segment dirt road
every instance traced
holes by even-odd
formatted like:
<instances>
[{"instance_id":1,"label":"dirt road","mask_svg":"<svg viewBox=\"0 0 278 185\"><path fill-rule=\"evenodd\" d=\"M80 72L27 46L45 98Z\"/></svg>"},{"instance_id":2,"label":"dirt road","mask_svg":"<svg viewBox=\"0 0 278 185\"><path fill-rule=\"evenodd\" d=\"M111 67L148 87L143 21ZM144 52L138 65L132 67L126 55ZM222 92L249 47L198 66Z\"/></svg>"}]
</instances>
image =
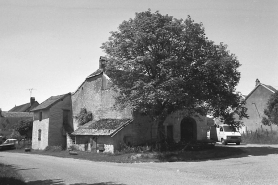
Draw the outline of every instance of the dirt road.
<instances>
[{"instance_id":1,"label":"dirt road","mask_svg":"<svg viewBox=\"0 0 278 185\"><path fill-rule=\"evenodd\" d=\"M231 145L227 147L240 147L247 151L246 154L225 159L203 161L197 162L152 163L123 164L117 163L96 162L65 158L60 158L48 156L2 152L0 152L0 163L9 164L16 168L31 185L40 184L129 184L163 184L167 185L172 184L278 184L278 145L247 145L237 146Z\"/></svg>"}]
</instances>

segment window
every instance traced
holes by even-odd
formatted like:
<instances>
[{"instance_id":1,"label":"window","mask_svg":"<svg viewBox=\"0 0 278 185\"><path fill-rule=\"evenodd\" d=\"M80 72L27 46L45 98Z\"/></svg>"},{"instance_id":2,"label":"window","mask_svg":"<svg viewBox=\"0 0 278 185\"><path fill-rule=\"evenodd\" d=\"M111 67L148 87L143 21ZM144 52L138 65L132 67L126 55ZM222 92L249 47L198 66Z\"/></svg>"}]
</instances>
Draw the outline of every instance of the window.
<instances>
[{"instance_id":1,"label":"window","mask_svg":"<svg viewBox=\"0 0 278 185\"><path fill-rule=\"evenodd\" d=\"M42 119L42 112L39 112L39 121L43 120Z\"/></svg>"},{"instance_id":2,"label":"window","mask_svg":"<svg viewBox=\"0 0 278 185\"><path fill-rule=\"evenodd\" d=\"M41 129L39 129L38 132L38 141L41 141Z\"/></svg>"}]
</instances>

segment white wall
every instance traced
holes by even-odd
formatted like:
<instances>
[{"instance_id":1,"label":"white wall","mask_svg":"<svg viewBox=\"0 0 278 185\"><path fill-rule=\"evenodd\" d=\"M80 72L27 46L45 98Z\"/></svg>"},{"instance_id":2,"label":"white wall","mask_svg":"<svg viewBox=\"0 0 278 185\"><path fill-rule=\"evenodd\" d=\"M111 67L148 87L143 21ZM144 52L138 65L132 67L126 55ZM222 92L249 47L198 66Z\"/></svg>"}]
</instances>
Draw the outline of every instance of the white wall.
<instances>
[{"instance_id":1,"label":"white wall","mask_svg":"<svg viewBox=\"0 0 278 185\"><path fill-rule=\"evenodd\" d=\"M32 143L32 149L43 150L48 146L48 142L49 124L49 118L48 118L40 121L39 120L35 120L33 123ZM41 129L41 139L39 142L38 137L38 130Z\"/></svg>"}]
</instances>

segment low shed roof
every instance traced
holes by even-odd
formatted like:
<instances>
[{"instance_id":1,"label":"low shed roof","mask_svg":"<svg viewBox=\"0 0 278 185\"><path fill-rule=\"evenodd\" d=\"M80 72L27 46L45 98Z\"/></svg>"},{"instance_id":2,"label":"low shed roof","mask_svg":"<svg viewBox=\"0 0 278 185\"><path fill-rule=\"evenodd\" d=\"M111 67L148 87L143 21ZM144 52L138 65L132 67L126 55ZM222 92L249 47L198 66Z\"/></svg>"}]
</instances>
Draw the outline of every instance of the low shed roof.
<instances>
[{"instance_id":1,"label":"low shed roof","mask_svg":"<svg viewBox=\"0 0 278 185\"><path fill-rule=\"evenodd\" d=\"M100 119L102 120L95 121L91 121L81 126L76 130L71 134L73 135L107 135L112 137L115 135L126 126L132 122L134 120L130 119Z\"/></svg>"}]
</instances>

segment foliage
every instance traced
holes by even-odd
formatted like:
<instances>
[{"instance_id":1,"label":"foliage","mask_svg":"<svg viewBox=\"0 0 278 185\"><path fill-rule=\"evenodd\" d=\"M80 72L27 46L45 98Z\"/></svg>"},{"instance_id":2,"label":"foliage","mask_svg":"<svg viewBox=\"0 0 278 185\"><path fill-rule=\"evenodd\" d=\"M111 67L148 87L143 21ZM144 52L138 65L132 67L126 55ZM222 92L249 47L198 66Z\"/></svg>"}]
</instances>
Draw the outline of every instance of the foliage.
<instances>
[{"instance_id":1,"label":"foliage","mask_svg":"<svg viewBox=\"0 0 278 185\"><path fill-rule=\"evenodd\" d=\"M83 125L88 122L93 120L93 117L92 112L86 110L88 109L84 108L81 108L81 109L78 115L74 117L77 119L77 120L79 124L79 125Z\"/></svg>"},{"instance_id":2,"label":"foliage","mask_svg":"<svg viewBox=\"0 0 278 185\"><path fill-rule=\"evenodd\" d=\"M264 125L268 125L270 126L272 124L278 125L278 91L276 92L270 96L269 100L268 100L266 108L264 110L264 114L268 117L264 117L262 118L262 122Z\"/></svg>"},{"instance_id":3,"label":"foliage","mask_svg":"<svg viewBox=\"0 0 278 185\"><path fill-rule=\"evenodd\" d=\"M263 130L259 129L254 132L251 132L249 131L241 135L242 141L243 143L252 144L278 144L278 135L277 131L271 131L273 130L267 131L269 130Z\"/></svg>"},{"instance_id":4,"label":"foliage","mask_svg":"<svg viewBox=\"0 0 278 185\"><path fill-rule=\"evenodd\" d=\"M141 13L136 13L135 18L124 21L119 25L118 31L112 31L108 41L102 44L102 48L107 55L107 72L113 81L114 87L120 95L117 99L117 103L120 107L124 107L128 104L135 110L150 116L161 126L167 115L177 110L187 110L188 114L199 113L203 115L208 113L214 116L229 120L229 124L238 126L240 122L235 121L233 113L241 117L246 117L246 109L242 108L242 101L240 93L236 92L235 88L239 81L241 73L237 70L240 64L235 55L228 52L227 46L222 43L218 45L206 37L204 28L202 23L195 23L189 15L185 20L177 19L167 15L162 15L158 12L153 13L149 10Z\"/></svg>"},{"instance_id":5,"label":"foliage","mask_svg":"<svg viewBox=\"0 0 278 185\"><path fill-rule=\"evenodd\" d=\"M48 146L43 150L46 151L55 152L59 152L63 150L63 147L61 146Z\"/></svg>"},{"instance_id":6,"label":"foliage","mask_svg":"<svg viewBox=\"0 0 278 185\"><path fill-rule=\"evenodd\" d=\"M17 125L16 123L14 127L15 131L16 131L22 136L29 139L32 138L32 132L33 124L33 120L31 119L27 119L29 120L22 120L17 123Z\"/></svg>"}]
</instances>

